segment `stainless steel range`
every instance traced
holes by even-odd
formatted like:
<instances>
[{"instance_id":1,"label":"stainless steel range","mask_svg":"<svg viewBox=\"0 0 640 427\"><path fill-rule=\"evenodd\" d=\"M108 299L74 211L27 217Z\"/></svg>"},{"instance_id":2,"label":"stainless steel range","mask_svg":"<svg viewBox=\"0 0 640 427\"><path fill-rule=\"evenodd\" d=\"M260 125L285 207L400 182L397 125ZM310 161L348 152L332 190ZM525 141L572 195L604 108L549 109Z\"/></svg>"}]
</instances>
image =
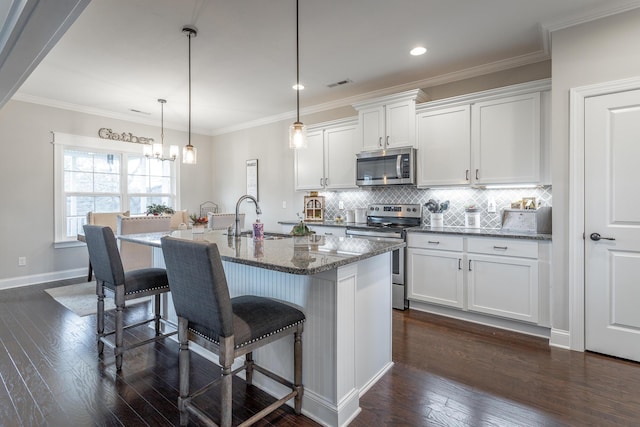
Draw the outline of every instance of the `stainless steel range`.
<instances>
[{"instance_id":1,"label":"stainless steel range","mask_svg":"<svg viewBox=\"0 0 640 427\"><path fill-rule=\"evenodd\" d=\"M422 217L420 204L375 204L369 206L367 210L367 222L362 224L347 225L346 234L350 236L375 240L405 240L406 234L405 229L421 225ZM409 306L406 299L405 266L405 248L393 251L392 256L393 290L392 307L398 309L403 310Z\"/></svg>"}]
</instances>

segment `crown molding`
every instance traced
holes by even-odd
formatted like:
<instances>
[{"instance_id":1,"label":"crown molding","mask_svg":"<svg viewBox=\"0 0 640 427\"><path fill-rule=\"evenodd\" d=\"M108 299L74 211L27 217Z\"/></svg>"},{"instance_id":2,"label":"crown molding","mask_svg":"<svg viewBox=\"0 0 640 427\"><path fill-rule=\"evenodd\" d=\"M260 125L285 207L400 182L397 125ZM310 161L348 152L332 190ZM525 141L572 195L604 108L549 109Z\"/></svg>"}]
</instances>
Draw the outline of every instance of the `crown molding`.
<instances>
[{"instance_id":1,"label":"crown molding","mask_svg":"<svg viewBox=\"0 0 640 427\"><path fill-rule=\"evenodd\" d=\"M629 11L640 7L640 0L624 0L614 5L609 4L591 9L584 13L574 15L570 17L555 21L551 21L543 23L539 26L540 33L543 45L543 50L551 55L551 36L553 32L572 27L578 25Z\"/></svg>"},{"instance_id":2,"label":"crown molding","mask_svg":"<svg viewBox=\"0 0 640 427\"><path fill-rule=\"evenodd\" d=\"M312 106L301 108L300 115L306 115L321 112L365 102L373 98L383 97L419 88L426 88L479 76L544 61L551 58L543 50L532 53L489 63L474 67L441 75L386 88ZM242 130L272 123L283 120L296 118L296 111L292 111L251 121L238 125L215 129L211 136L217 136Z\"/></svg>"}]
</instances>

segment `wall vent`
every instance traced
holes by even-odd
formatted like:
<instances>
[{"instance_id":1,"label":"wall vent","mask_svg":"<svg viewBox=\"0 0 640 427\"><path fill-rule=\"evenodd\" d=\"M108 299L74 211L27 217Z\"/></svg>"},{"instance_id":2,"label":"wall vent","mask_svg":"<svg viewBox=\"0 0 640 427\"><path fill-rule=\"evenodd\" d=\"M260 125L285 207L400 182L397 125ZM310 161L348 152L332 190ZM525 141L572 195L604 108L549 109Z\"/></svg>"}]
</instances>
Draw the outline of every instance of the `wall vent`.
<instances>
[{"instance_id":1,"label":"wall vent","mask_svg":"<svg viewBox=\"0 0 640 427\"><path fill-rule=\"evenodd\" d=\"M334 83L328 84L327 87L332 88L339 86L340 86L354 82L350 79L345 79Z\"/></svg>"}]
</instances>

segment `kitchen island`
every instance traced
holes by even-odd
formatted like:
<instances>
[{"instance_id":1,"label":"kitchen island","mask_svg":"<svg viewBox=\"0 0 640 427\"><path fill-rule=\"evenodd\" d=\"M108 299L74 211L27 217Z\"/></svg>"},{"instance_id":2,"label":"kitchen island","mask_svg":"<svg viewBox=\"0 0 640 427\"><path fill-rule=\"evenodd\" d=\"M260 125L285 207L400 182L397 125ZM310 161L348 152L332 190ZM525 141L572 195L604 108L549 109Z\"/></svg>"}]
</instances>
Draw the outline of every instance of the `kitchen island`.
<instances>
[{"instance_id":1,"label":"kitchen island","mask_svg":"<svg viewBox=\"0 0 640 427\"><path fill-rule=\"evenodd\" d=\"M195 234L190 230L181 230L170 233L174 237L212 242L218 245L226 275L231 296L250 294L275 298L293 303L300 307L307 317L303 337L303 381L305 388L302 410L305 415L324 425L333 426L347 425L360 411L359 398L392 366L391 351L391 251L404 246L403 242L381 242L352 238L329 236L290 237L270 235L263 241L255 241L250 237L235 238L218 231L208 231L202 234ZM293 376L293 359L292 342L285 338L254 352L255 358L278 374L291 380ZM164 266L160 245L161 237L169 233L151 233L147 234L119 236L119 239L154 247L154 265ZM286 389L262 375L256 375L253 383L277 397L286 394ZM163 312L169 321L175 321L171 298L165 298ZM216 356L201 349L197 352L217 363Z\"/></svg>"}]
</instances>

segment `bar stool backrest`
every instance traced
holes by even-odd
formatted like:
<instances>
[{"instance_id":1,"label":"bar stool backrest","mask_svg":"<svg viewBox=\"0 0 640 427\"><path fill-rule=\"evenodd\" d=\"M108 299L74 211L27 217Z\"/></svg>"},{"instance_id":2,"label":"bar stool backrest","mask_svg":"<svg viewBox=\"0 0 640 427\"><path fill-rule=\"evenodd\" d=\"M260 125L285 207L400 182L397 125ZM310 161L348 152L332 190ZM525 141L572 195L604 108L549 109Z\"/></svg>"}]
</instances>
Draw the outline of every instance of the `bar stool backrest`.
<instances>
[{"instance_id":1,"label":"bar stool backrest","mask_svg":"<svg viewBox=\"0 0 640 427\"><path fill-rule=\"evenodd\" d=\"M233 312L226 278L218 248L216 243L196 242L164 236L162 240L162 246L170 289L177 316L188 319L189 324L197 324L212 332L210 337L217 341L219 337L228 337L234 334L233 321Z\"/></svg>"}]
</instances>

